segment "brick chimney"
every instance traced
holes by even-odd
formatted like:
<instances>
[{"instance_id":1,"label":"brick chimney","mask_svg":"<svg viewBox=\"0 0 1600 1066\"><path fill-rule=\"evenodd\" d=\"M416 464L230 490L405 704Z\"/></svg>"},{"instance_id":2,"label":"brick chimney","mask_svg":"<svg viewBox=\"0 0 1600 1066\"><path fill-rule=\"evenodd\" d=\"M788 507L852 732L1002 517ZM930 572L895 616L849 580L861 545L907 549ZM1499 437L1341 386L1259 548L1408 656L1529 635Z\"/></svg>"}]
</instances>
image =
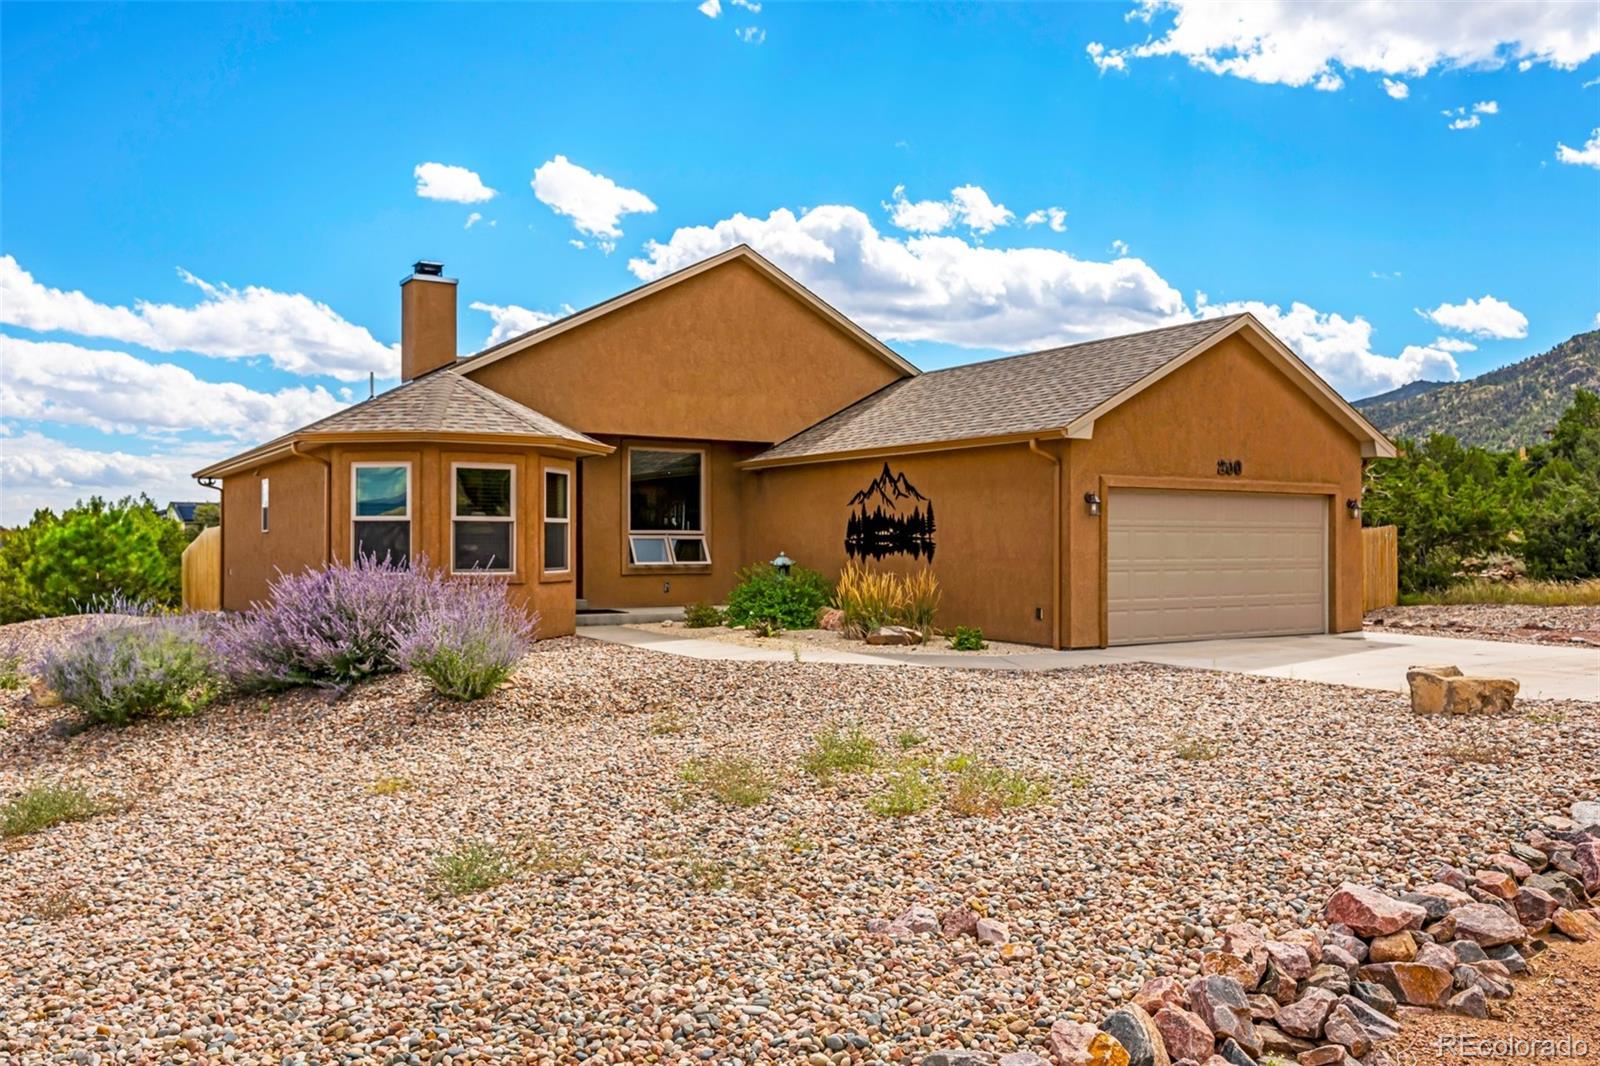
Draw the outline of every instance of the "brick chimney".
<instances>
[{"instance_id":1,"label":"brick chimney","mask_svg":"<svg viewBox=\"0 0 1600 1066\"><path fill-rule=\"evenodd\" d=\"M442 277L443 263L423 260L415 263L412 274L401 281L401 381L408 381L456 361L457 341L456 279Z\"/></svg>"}]
</instances>

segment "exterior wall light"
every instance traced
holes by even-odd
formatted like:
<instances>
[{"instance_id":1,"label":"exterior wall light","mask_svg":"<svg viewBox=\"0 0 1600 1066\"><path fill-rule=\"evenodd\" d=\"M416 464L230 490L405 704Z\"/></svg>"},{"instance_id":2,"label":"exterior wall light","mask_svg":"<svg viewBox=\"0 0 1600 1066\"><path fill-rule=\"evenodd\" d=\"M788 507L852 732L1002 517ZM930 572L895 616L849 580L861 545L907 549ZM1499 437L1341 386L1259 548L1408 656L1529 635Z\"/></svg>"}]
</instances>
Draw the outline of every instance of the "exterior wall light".
<instances>
[{"instance_id":1,"label":"exterior wall light","mask_svg":"<svg viewBox=\"0 0 1600 1066\"><path fill-rule=\"evenodd\" d=\"M1092 491L1086 491L1083 498L1087 508L1088 514L1092 517L1098 517L1101 513L1101 506L1102 502L1099 496Z\"/></svg>"},{"instance_id":2,"label":"exterior wall light","mask_svg":"<svg viewBox=\"0 0 1600 1066\"><path fill-rule=\"evenodd\" d=\"M1350 518L1359 520L1361 516L1361 508L1360 501L1355 498L1346 498L1345 505Z\"/></svg>"},{"instance_id":3,"label":"exterior wall light","mask_svg":"<svg viewBox=\"0 0 1600 1066\"><path fill-rule=\"evenodd\" d=\"M781 549L779 553L770 563L776 569L780 577L787 578L794 563Z\"/></svg>"}]
</instances>

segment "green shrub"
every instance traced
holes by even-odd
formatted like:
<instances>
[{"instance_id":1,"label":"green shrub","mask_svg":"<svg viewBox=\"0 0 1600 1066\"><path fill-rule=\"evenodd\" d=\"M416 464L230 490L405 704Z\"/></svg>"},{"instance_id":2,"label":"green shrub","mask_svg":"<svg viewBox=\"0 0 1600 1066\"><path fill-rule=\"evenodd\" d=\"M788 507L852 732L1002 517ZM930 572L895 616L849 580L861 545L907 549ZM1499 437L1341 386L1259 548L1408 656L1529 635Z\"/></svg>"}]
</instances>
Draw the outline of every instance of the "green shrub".
<instances>
[{"instance_id":1,"label":"green shrub","mask_svg":"<svg viewBox=\"0 0 1600 1066\"><path fill-rule=\"evenodd\" d=\"M867 799L867 807L871 812L882 817L902 817L921 812L931 806L937 800L939 791L937 784L930 777L922 765L914 763L905 766L889 778L885 790Z\"/></svg>"},{"instance_id":2,"label":"green shrub","mask_svg":"<svg viewBox=\"0 0 1600 1066\"><path fill-rule=\"evenodd\" d=\"M0 690L13 690L21 688L25 683L25 678L22 667L24 658L21 652L9 647L0 649Z\"/></svg>"},{"instance_id":3,"label":"green shrub","mask_svg":"<svg viewBox=\"0 0 1600 1066\"><path fill-rule=\"evenodd\" d=\"M58 824L87 819L104 811L103 805L81 789L63 784L44 784L31 787L0 806L0 836L15 837L38 832Z\"/></svg>"},{"instance_id":4,"label":"green shrub","mask_svg":"<svg viewBox=\"0 0 1600 1066\"><path fill-rule=\"evenodd\" d=\"M215 660L196 617L182 616L112 626L88 633L48 654L43 663L44 682L64 702L83 712L90 722L124 726L141 718L186 716L208 704L222 687Z\"/></svg>"},{"instance_id":5,"label":"green shrub","mask_svg":"<svg viewBox=\"0 0 1600 1066\"><path fill-rule=\"evenodd\" d=\"M684 623L687 628L709 628L721 626L724 621L723 611L714 605L707 603L701 602L691 604L686 607L684 613Z\"/></svg>"},{"instance_id":6,"label":"green shrub","mask_svg":"<svg viewBox=\"0 0 1600 1066\"><path fill-rule=\"evenodd\" d=\"M466 895L487 889L513 879L520 872L516 862L500 847L485 841L468 841L450 852L436 857L434 864L435 877L443 889L453 895Z\"/></svg>"},{"instance_id":7,"label":"green shrub","mask_svg":"<svg viewBox=\"0 0 1600 1066\"><path fill-rule=\"evenodd\" d=\"M949 637L949 644L952 649L964 651L980 651L988 647L981 629L976 627L956 626Z\"/></svg>"},{"instance_id":8,"label":"green shrub","mask_svg":"<svg viewBox=\"0 0 1600 1066\"><path fill-rule=\"evenodd\" d=\"M744 627L757 620L770 620L783 629L814 629L819 611L828 604L832 590L821 574L797 565L785 577L769 564L757 564L743 569L736 575L736 585L729 594L726 614L727 622Z\"/></svg>"},{"instance_id":9,"label":"green shrub","mask_svg":"<svg viewBox=\"0 0 1600 1066\"><path fill-rule=\"evenodd\" d=\"M920 746L927 742L927 738L915 730L908 730L897 735L896 742L900 750L909 750Z\"/></svg>"},{"instance_id":10,"label":"green shrub","mask_svg":"<svg viewBox=\"0 0 1600 1066\"><path fill-rule=\"evenodd\" d=\"M742 757L724 757L711 760L694 760L685 765L679 773L682 780L701 789L723 802L734 806L747 807L758 805L770 797L774 789L774 783L765 769L752 760Z\"/></svg>"},{"instance_id":11,"label":"green shrub","mask_svg":"<svg viewBox=\"0 0 1600 1066\"><path fill-rule=\"evenodd\" d=\"M879 751L877 742L857 728L843 733L836 730L816 736L812 747L802 761L802 767L808 774L825 783L835 772L854 772L872 768L878 763Z\"/></svg>"}]
</instances>

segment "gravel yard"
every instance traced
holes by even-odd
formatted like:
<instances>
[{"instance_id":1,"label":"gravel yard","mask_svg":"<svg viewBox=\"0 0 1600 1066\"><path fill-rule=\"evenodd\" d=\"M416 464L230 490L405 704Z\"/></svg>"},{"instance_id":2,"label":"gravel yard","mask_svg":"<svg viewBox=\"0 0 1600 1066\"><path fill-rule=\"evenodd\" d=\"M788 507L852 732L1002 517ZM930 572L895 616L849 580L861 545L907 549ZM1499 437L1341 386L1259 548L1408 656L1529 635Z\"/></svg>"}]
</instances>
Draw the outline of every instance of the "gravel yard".
<instances>
[{"instance_id":1,"label":"gravel yard","mask_svg":"<svg viewBox=\"0 0 1600 1066\"><path fill-rule=\"evenodd\" d=\"M817 629L783 631L771 637L759 637L745 629L725 626L690 628L678 621L628 624L627 628L704 640L717 640L749 647L766 649L795 650L819 649L869 654L879 652L901 655L934 654L944 656L969 656L1035 654L1049 650L1040 646L987 640L982 651L963 651L952 648L946 636L935 636L922 645L872 646L862 640L849 638L837 631Z\"/></svg>"},{"instance_id":2,"label":"gravel yard","mask_svg":"<svg viewBox=\"0 0 1600 1066\"><path fill-rule=\"evenodd\" d=\"M1210 930L1234 920L1298 926L1344 878L1383 886L1500 845L1504 834L1600 789L1600 704L1527 702L1513 719L1413 719L1401 694L1145 666L1024 674L695 660L572 638L541 643L506 689L475 706L442 704L415 677L384 678L335 703L314 692L234 701L189 719L57 737L49 727L62 713L0 692L0 798L35 782L68 779L121 801L116 812L0 843L0 1062L41 1063L92 1050L108 1061L242 1061L795 1062L916 1061L917 1053L962 1043L1001 1051L1040 1044L1055 1018L1097 1019L1150 975L1194 971ZM800 769L814 733L853 723L878 739L886 755L971 753L1047 781L1049 800L989 817L959 817L941 806L896 819L867 810L893 771L839 774L823 786ZM1010 926L1011 943L998 948L928 936L894 940L865 933L866 922L913 906L975 906ZM442 895L433 861L472 839L495 841L525 857L519 877L471 896ZM726 806L680 776L686 761L739 755L768 767L776 789L755 807Z\"/></svg>"},{"instance_id":3,"label":"gravel yard","mask_svg":"<svg viewBox=\"0 0 1600 1066\"><path fill-rule=\"evenodd\" d=\"M1459 605L1428 605L1387 607L1368 613L1364 622L1368 629L1386 629L1511 642L1600 647L1600 606L1549 607L1491 604L1463 604Z\"/></svg>"}]
</instances>

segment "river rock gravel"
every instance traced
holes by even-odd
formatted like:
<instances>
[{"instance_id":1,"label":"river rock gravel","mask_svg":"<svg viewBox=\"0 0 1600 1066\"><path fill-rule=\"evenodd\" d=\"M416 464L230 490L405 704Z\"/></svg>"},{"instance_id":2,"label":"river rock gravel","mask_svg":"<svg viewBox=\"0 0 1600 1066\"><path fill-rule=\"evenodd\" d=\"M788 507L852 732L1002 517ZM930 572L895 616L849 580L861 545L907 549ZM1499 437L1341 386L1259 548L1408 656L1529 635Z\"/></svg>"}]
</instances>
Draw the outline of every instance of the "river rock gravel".
<instances>
[{"instance_id":1,"label":"river rock gravel","mask_svg":"<svg viewBox=\"0 0 1600 1066\"><path fill-rule=\"evenodd\" d=\"M1364 620L1367 629L1388 629L1436 635L1526 643L1600 647L1600 606L1564 606L1548 607L1496 604L1460 604L1456 605L1423 605L1386 607L1368 613Z\"/></svg>"},{"instance_id":2,"label":"river rock gravel","mask_svg":"<svg viewBox=\"0 0 1600 1066\"><path fill-rule=\"evenodd\" d=\"M1037 674L694 660L568 637L539 644L504 690L473 706L439 702L416 677L382 678L334 702L314 691L229 701L191 719L61 736L51 725L63 712L6 692L0 742L0 799L38 781L70 780L117 802L109 814L0 843L0 1062L519 1063L914 1062L933 1049L1045 1050L1056 1019L1097 1022L1153 976L1198 974L1200 950L1225 924L1245 920L1279 932L1304 925L1343 880L1386 887L1420 879L1441 860L1505 850L1505 836L1600 790L1600 704L1524 701L1517 717L1417 720L1400 694L1163 667L1125 666ZM879 817L866 807L895 771L837 774L823 785L800 769L812 735L832 725L862 727L896 758L902 733L925 740L911 754L973 754L1048 782L1049 800L986 817L959 817L939 804L907 817ZM523 858L512 881L460 898L441 892L433 861L469 840L488 840ZM755 807L726 806L679 776L687 760L743 756L769 768L776 788ZM974 911L1005 924L1007 943L866 932L913 907Z\"/></svg>"}]
</instances>

